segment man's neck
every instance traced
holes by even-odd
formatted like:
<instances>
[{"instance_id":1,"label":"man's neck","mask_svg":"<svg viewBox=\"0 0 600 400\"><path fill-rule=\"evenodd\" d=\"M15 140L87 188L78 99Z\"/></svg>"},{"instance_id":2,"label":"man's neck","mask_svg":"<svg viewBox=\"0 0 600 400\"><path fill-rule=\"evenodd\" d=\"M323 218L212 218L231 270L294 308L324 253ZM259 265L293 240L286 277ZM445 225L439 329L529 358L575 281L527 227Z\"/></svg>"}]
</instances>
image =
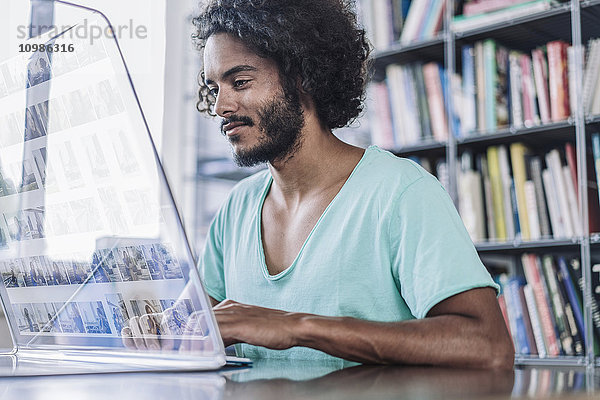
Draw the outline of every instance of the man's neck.
<instances>
[{"instance_id":1,"label":"man's neck","mask_svg":"<svg viewBox=\"0 0 600 400\"><path fill-rule=\"evenodd\" d=\"M329 131L321 128L307 125L303 131L302 141L296 153L286 160L270 163L269 167L274 181L270 194L279 197L289 205L293 206L322 193L333 187L338 187L346 180L362 156L364 150L345 143L340 140Z\"/></svg>"}]
</instances>

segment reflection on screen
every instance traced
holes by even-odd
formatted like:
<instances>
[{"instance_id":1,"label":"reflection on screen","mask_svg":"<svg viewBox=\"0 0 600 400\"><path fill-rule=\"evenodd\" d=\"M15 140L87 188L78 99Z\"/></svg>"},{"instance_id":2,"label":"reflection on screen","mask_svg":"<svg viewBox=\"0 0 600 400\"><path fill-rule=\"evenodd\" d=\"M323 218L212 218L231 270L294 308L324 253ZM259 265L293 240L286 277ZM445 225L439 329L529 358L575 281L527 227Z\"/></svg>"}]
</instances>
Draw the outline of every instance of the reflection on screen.
<instances>
[{"instance_id":1,"label":"reflection on screen","mask_svg":"<svg viewBox=\"0 0 600 400\"><path fill-rule=\"evenodd\" d=\"M30 40L49 49L73 49L69 51L35 51L0 63L0 272L3 284L2 296L18 344L29 346L42 345L123 347L125 334L143 336L148 349L193 350L199 352L216 352L220 347L211 316L203 311L208 309L206 297L201 291L184 233L123 64L115 40L104 37L91 42L71 35L69 30L54 37ZM106 30L105 22L91 13L84 19L87 26L97 25Z\"/></svg>"}]
</instances>

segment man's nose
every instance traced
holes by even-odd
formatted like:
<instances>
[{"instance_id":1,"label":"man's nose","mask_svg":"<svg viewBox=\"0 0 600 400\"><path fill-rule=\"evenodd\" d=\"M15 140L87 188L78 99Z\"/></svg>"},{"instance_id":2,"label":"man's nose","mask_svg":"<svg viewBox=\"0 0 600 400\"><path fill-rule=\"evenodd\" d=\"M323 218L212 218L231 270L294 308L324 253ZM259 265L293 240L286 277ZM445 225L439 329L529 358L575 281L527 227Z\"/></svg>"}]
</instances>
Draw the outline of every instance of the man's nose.
<instances>
[{"instance_id":1,"label":"man's nose","mask_svg":"<svg viewBox=\"0 0 600 400\"><path fill-rule=\"evenodd\" d=\"M215 113L221 117L226 117L236 112L238 108L238 104L233 93L225 89L223 89L218 92L215 105Z\"/></svg>"}]
</instances>

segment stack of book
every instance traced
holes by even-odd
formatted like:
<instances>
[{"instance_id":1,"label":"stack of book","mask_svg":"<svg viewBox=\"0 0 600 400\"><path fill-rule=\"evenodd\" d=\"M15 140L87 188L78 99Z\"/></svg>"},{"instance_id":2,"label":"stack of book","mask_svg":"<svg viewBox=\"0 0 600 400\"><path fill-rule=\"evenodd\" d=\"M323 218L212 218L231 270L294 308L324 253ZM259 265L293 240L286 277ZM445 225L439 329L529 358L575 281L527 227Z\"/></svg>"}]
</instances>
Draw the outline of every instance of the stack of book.
<instances>
[{"instance_id":1,"label":"stack of book","mask_svg":"<svg viewBox=\"0 0 600 400\"><path fill-rule=\"evenodd\" d=\"M359 10L360 18L374 47L379 50L383 50L398 42L405 46L415 42L425 41L435 37L443 26L443 17L446 0L370 0L361 2Z\"/></svg>"},{"instance_id":2,"label":"stack of book","mask_svg":"<svg viewBox=\"0 0 600 400\"><path fill-rule=\"evenodd\" d=\"M474 242L489 241L536 240L545 238L562 239L575 237L581 234L582 229L579 210L576 159L574 146L568 142L563 149L554 149L543 155L533 154L523 143L513 143L508 148L503 145L488 147L486 152L479 154L475 157L469 152L462 153L461 166L458 176L459 211ZM596 196L590 203L590 231L598 228L598 207L597 192L588 189L589 194Z\"/></svg>"},{"instance_id":3,"label":"stack of book","mask_svg":"<svg viewBox=\"0 0 600 400\"><path fill-rule=\"evenodd\" d=\"M394 43L399 41L409 10L412 0L369 0L359 2L359 16L362 23L373 46L378 50L383 50L388 48Z\"/></svg>"},{"instance_id":4,"label":"stack of book","mask_svg":"<svg viewBox=\"0 0 600 400\"><path fill-rule=\"evenodd\" d=\"M535 355L541 358L563 355L572 356L580 356L585 354L586 336L584 326L582 300L582 274L580 262L577 258L554 257L550 255L538 255L524 253L521 258L524 277L509 277L503 274L497 278L503 290L498 300L517 353ZM596 305L598 299L593 298Z\"/></svg>"},{"instance_id":5,"label":"stack of book","mask_svg":"<svg viewBox=\"0 0 600 400\"><path fill-rule=\"evenodd\" d=\"M371 130L373 143L385 148L398 148L426 141L432 141L445 142L448 138L449 132L447 120L448 116L446 108L446 72L439 64L432 62L425 64L418 63L406 65L390 64L386 69L386 83L375 83L371 85L369 97L371 104L370 120L373 125ZM452 123L458 127L458 120L453 113ZM452 92L459 94L459 90Z\"/></svg>"},{"instance_id":6,"label":"stack of book","mask_svg":"<svg viewBox=\"0 0 600 400\"><path fill-rule=\"evenodd\" d=\"M550 0L475 0L466 2L463 8L463 13L454 17L450 28L455 32L460 33L487 27L493 24L504 22L511 21L517 18L528 16L534 13L548 10L558 2Z\"/></svg>"},{"instance_id":7,"label":"stack of book","mask_svg":"<svg viewBox=\"0 0 600 400\"><path fill-rule=\"evenodd\" d=\"M456 106L460 113L460 131L462 136L468 136L478 132L493 132L511 125L516 129L562 121L568 118L575 105L575 96L569 94L573 89L575 57L573 48L563 41L552 41L528 54L514 50L509 50L491 38L462 47L462 97L463 103Z\"/></svg>"}]
</instances>

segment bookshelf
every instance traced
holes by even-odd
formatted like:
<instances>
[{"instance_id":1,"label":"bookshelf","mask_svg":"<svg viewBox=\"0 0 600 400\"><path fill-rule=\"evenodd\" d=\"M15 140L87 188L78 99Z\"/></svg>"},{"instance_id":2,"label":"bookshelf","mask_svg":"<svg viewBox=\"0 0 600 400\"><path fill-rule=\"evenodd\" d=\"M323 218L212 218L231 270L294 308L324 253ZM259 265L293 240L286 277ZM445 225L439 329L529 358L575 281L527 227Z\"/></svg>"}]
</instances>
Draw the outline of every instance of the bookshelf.
<instances>
[{"instance_id":1,"label":"bookshelf","mask_svg":"<svg viewBox=\"0 0 600 400\"><path fill-rule=\"evenodd\" d=\"M481 256L504 256L511 264L510 273L524 276L520 258L523 254L548 255L576 258L580 261L583 286L583 336L594 338L594 325L592 311L593 286L597 280L593 274L600 275L600 271L592 272L593 265L600 264L600 233L590 229L590 212L599 206L588 198L589 191L597 189L588 187L588 181L595 181L594 169L587 166L595 162L591 151L591 133L600 132L600 115L590 115L585 112L583 102L585 65L583 56L589 40L600 37L600 0L544 3L545 9L467 30L455 30L453 23L457 0L448 0L445 7L444 23L440 32L426 39L405 44L393 40L386 48L375 48L373 82L386 82L386 70L391 63L406 66L436 62L444 68L446 77L444 93L453 93L451 77L455 72L462 76L462 48L490 39L507 48L531 56L531 51L554 41L563 41L573 46L574 61L569 67L570 99L569 107L576 110L566 117L549 121L517 125L509 102L510 123L491 129L479 129L467 135L457 133L451 117L465 104L458 105L454 95L445 95L444 100L449 134L446 140L425 140L386 147L399 156L444 159L447 171L446 188L460 210L459 187L461 160L464 154L483 154L492 146L505 146L507 151L513 143L522 143L545 161L545 155L553 149L560 149L565 164L565 143L573 144L576 167L573 184L577 194L574 198L578 209L573 216L581 228L566 236L546 235L526 240L518 236L502 240L476 240L476 247ZM583 351L577 354L540 357L517 353L515 363L529 365L600 366L599 348L594 349L593 341L589 340ZM359 11L374 3L362 0ZM539 100L535 98L535 111L540 115ZM394 136L399 133L393 125ZM365 20L365 27L369 32L369 25ZM375 115L369 112L370 119Z\"/></svg>"}]
</instances>

